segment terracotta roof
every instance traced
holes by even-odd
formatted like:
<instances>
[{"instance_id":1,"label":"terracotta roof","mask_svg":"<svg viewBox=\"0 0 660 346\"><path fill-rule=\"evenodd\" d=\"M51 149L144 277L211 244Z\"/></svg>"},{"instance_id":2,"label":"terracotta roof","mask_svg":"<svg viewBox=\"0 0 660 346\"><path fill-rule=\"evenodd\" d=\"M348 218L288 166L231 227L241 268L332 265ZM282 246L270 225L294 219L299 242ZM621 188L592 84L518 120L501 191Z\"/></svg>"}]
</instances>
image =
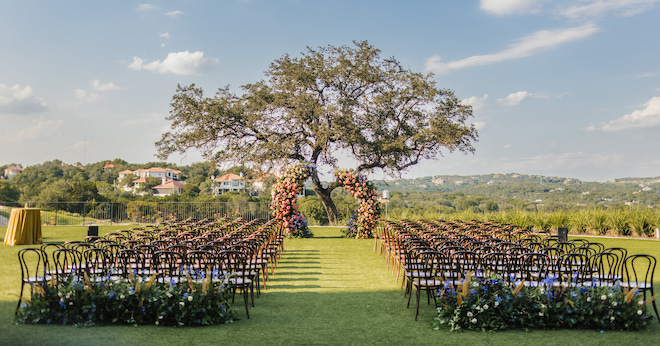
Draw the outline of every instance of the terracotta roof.
<instances>
[{"instance_id":1,"label":"terracotta roof","mask_svg":"<svg viewBox=\"0 0 660 346\"><path fill-rule=\"evenodd\" d=\"M184 182L183 182L171 180L163 184L162 184L152 187L155 188L180 188L186 183Z\"/></svg>"},{"instance_id":2,"label":"terracotta roof","mask_svg":"<svg viewBox=\"0 0 660 346\"><path fill-rule=\"evenodd\" d=\"M118 173L121 174L131 174L134 172L130 170L125 170Z\"/></svg>"},{"instance_id":3,"label":"terracotta roof","mask_svg":"<svg viewBox=\"0 0 660 346\"><path fill-rule=\"evenodd\" d=\"M217 182L223 181L242 180L246 179L245 178L235 174L230 173L225 175L224 175L213 180Z\"/></svg>"},{"instance_id":4,"label":"terracotta roof","mask_svg":"<svg viewBox=\"0 0 660 346\"><path fill-rule=\"evenodd\" d=\"M13 171L11 170L15 171L17 170L22 172L23 170L24 169L16 166L12 166L7 168L6 167L5 171Z\"/></svg>"},{"instance_id":5,"label":"terracotta roof","mask_svg":"<svg viewBox=\"0 0 660 346\"><path fill-rule=\"evenodd\" d=\"M135 183L145 183L147 182L147 178L146 177L142 177L133 181Z\"/></svg>"}]
</instances>

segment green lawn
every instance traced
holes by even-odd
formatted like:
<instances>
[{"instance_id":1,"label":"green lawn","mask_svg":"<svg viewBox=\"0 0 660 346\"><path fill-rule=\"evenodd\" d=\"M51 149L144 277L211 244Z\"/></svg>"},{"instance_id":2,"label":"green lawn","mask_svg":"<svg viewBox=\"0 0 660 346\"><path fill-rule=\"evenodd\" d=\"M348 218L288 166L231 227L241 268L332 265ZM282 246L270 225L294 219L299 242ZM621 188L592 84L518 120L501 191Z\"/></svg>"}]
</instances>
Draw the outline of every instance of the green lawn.
<instances>
[{"instance_id":1,"label":"green lawn","mask_svg":"<svg viewBox=\"0 0 660 346\"><path fill-rule=\"evenodd\" d=\"M655 320L648 332L627 332L562 330L552 331L512 331L492 333L467 332L451 333L447 330L433 331L429 323L435 315L435 309L424 301L420 308L419 322L414 321L414 308L407 309L400 285L385 268L385 262L373 251L374 240L357 240L344 238L338 228L313 228L315 237L310 239L290 239L285 242L286 252L275 275L268 284L268 288L250 309L251 319L246 320L240 296L235 299L240 319L229 325L179 328L150 326L112 326L77 328L70 326L16 325L12 322L20 285L20 271L16 255L20 247L0 246L0 293L0 344L124 345L143 344L173 345L186 344L250 345L255 344L410 344L464 344L517 344L527 345L550 344L596 344L613 343L625 345L651 344L660 339L660 325ZM660 242L622 239L598 239L607 246L621 246L629 248L631 253L650 253L660 258ZM81 240L86 234L86 227L46 227L43 232L45 241ZM126 226L102 226L99 232L103 234Z\"/></svg>"}]
</instances>

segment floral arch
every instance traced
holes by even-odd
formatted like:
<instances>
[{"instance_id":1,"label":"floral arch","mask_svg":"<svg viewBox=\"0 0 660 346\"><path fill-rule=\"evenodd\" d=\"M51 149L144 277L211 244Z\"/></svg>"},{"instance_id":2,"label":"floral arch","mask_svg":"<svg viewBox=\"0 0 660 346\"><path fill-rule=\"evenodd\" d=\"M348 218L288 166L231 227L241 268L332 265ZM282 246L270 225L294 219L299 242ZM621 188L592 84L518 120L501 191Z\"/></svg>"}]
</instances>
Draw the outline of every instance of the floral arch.
<instances>
[{"instance_id":1,"label":"floral arch","mask_svg":"<svg viewBox=\"0 0 660 346\"><path fill-rule=\"evenodd\" d=\"M312 235L308 228L305 218L298 210L296 203L297 197L302 190L303 183L314 171L314 166L307 163L297 163L286 168L283 174L277 181L272 189L272 211L274 218L280 220L288 236L296 237L311 237ZM348 224L347 236L357 238L372 238L380 216L380 204L375 186L362 175L352 170L334 170L336 181L356 199L358 207Z\"/></svg>"}]
</instances>

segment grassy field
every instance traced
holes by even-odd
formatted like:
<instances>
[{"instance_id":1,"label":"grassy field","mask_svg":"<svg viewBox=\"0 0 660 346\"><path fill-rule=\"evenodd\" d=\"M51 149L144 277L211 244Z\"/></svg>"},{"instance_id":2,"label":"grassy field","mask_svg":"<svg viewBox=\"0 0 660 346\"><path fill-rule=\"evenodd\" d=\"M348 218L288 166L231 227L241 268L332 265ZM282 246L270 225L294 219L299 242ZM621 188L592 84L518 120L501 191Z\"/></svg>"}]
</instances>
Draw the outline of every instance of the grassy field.
<instances>
[{"instance_id":1,"label":"grassy field","mask_svg":"<svg viewBox=\"0 0 660 346\"><path fill-rule=\"evenodd\" d=\"M290 239L285 242L286 251L275 276L268 282L268 288L250 309L251 320L245 319L241 298L237 297L236 304L240 319L231 324L222 326L177 328L150 326L107 326L78 328L70 326L34 325L14 325L13 315L20 286L20 271L16 255L20 247L0 247L0 322L0 345L36 344L41 345L113 345L156 344L160 345L199 344L239 345L266 344L344 344L375 345L389 344L432 345L443 344L482 345L597 344L612 343L622 345L652 344L660 338L660 325L655 320L647 332L602 332L589 330L513 331L490 333L471 332L451 333L447 330L433 331L429 323L436 314L432 305L421 304L419 321L414 321L414 308L406 309L406 300L398 282L392 277L379 255L372 253L374 240L359 240L343 238L339 228L312 228L316 237L309 239ZM660 242L644 240L616 239L597 239L607 246L622 246L628 248L630 253L649 253L660 258ZM82 240L86 234L86 227L45 227L43 233L45 241ZM100 233L104 234L128 226L101 226Z\"/></svg>"}]
</instances>

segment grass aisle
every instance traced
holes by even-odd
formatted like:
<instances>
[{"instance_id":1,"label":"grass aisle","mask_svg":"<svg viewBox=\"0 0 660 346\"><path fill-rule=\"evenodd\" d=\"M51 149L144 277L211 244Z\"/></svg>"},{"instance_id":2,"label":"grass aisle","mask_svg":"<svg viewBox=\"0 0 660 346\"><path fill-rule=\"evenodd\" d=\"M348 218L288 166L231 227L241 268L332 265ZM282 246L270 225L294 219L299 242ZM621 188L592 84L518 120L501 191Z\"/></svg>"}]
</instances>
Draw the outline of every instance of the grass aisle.
<instances>
[{"instance_id":1,"label":"grass aisle","mask_svg":"<svg viewBox=\"0 0 660 346\"><path fill-rule=\"evenodd\" d=\"M310 239L289 239L284 242L286 250L277 270L260 298L255 298L255 307L250 307L250 320L245 319L242 297L237 295L235 305L241 319L230 325L180 328L151 326L109 326L82 328L45 325L14 325L12 321L20 279L20 270L15 257L18 247L0 247L0 275L3 291L0 297L0 345L223 345L269 345L273 344L292 345L326 344L331 345L483 345L530 345L549 344L562 345L615 343L619 345L655 344L660 337L660 328L655 320L648 332L626 332L565 330L549 331L512 331L492 333L469 332L451 333L447 330L433 331L428 323L435 315L433 305L427 305L425 300L421 302L419 321L414 321L414 296L409 310L402 291L379 255L373 253L373 240L345 239L339 228L313 228L315 237ZM73 228L63 229L57 229L57 234L45 234L46 241L75 240L72 234L83 233Z\"/></svg>"}]
</instances>

